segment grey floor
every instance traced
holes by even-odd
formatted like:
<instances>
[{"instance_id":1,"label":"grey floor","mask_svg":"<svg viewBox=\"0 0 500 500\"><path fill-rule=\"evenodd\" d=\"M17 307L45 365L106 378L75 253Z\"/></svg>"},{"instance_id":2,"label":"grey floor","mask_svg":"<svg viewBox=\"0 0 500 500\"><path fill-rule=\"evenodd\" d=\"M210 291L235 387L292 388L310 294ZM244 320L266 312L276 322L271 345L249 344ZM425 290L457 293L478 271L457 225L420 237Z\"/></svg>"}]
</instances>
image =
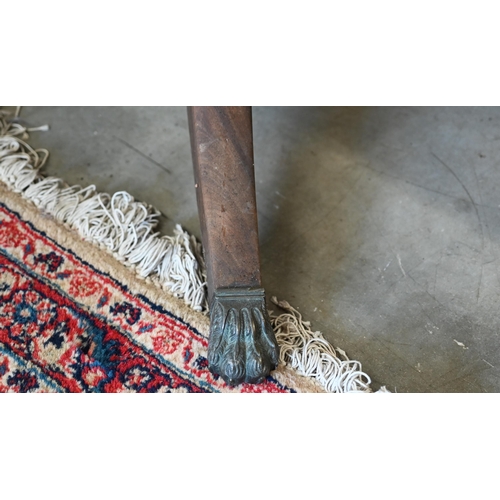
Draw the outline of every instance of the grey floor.
<instances>
[{"instance_id":1,"label":"grey floor","mask_svg":"<svg viewBox=\"0 0 500 500\"><path fill-rule=\"evenodd\" d=\"M500 233L500 108L258 108L254 110L255 156L263 273L268 296L275 295L297 306L304 316L334 344L359 361L372 379L375 390L382 384L396 392L497 392L500 388L500 344L498 324ZM21 118L31 125L50 124L50 132L31 134L31 144L50 149L51 157L45 172L65 178L69 183L92 184L107 192L125 190L163 211L162 231L169 232L176 221L200 237L185 108L73 108L25 107Z\"/></svg>"}]
</instances>

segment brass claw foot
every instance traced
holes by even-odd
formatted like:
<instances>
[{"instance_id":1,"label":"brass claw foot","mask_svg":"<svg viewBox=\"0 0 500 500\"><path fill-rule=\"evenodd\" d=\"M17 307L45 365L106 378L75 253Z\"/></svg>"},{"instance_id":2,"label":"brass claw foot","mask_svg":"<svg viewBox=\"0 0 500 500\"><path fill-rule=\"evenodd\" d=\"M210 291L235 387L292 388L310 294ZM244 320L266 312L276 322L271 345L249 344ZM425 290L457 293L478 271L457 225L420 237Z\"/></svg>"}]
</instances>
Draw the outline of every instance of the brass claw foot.
<instances>
[{"instance_id":1,"label":"brass claw foot","mask_svg":"<svg viewBox=\"0 0 500 500\"><path fill-rule=\"evenodd\" d=\"M220 375L228 384L235 385L245 382L252 383L258 383L265 379L278 364L279 350L268 316L265 304L265 294L263 289L248 289L228 288L215 290L213 298L210 316L211 320L208 353L209 368L212 373Z\"/></svg>"}]
</instances>

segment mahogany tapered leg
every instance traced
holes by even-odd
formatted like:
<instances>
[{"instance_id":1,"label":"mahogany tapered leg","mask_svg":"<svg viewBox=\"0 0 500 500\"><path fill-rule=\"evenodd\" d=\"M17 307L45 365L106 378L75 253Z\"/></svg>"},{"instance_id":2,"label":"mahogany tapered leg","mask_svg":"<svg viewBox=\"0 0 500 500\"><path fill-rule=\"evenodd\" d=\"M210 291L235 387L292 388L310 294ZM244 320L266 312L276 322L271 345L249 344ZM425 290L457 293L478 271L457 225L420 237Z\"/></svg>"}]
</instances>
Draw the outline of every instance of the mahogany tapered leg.
<instances>
[{"instance_id":1,"label":"mahogany tapered leg","mask_svg":"<svg viewBox=\"0 0 500 500\"><path fill-rule=\"evenodd\" d=\"M278 359L278 349L266 308L264 291L261 283L253 155L252 118L250 107L189 107L188 113L197 197L207 271L211 323L208 354L209 369L223 377L228 383L259 382L276 367Z\"/></svg>"}]
</instances>

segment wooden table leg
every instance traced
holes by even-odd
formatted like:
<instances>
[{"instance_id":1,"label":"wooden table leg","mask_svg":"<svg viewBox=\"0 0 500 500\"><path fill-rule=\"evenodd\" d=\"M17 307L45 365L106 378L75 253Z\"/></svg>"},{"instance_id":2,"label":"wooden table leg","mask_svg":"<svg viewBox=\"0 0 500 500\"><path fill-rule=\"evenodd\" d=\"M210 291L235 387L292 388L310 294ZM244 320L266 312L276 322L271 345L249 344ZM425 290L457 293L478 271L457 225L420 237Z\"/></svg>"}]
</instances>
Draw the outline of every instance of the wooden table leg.
<instances>
[{"instance_id":1,"label":"wooden table leg","mask_svg":"<svg viewBox=\"0 0 500 500\"><path fill-rule=\"evenodd\" d=\"M245 382L257 383L267 376L277 365L279 351L266 309L265 296L261 282L253 156L252 117L250 107L189 107L188 113L197 197L206 263L211 322L208 354L209 370L220 375L230 384Z\"/></svg>"}]
</instances>

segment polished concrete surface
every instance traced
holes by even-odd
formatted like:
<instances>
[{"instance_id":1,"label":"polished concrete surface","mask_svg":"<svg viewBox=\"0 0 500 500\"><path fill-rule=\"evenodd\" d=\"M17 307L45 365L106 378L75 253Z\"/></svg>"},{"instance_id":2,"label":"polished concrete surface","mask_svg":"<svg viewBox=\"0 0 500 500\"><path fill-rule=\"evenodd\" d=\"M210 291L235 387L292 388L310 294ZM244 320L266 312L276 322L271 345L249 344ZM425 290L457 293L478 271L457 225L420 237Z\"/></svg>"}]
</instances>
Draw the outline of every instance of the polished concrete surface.
<instances>
[{"instance_id":1,"label":"polished concrete surface","mask_svg":"<svg viewBox=\"0 0 500 500\"><path fill-rule=\"evenodd\" d=\"M288 300L333 344L344 349L351 358L359 360L372 379L374 389L385 384L392 392L497 392L500 388L500 340L498 332L500 225L500 108L266 108L254 107L255 157L263 274L268 295ZM31 144L50 149L51 157L45 171L79 185L95 184L102 191L126 190L140 200L153 204L163 213L161 231L170 232L175 222L200 237L185 108L73 108L25 107L21 116L31 126L49 123L51 131L32 133Z\"/></svg>"}]
</instances>

